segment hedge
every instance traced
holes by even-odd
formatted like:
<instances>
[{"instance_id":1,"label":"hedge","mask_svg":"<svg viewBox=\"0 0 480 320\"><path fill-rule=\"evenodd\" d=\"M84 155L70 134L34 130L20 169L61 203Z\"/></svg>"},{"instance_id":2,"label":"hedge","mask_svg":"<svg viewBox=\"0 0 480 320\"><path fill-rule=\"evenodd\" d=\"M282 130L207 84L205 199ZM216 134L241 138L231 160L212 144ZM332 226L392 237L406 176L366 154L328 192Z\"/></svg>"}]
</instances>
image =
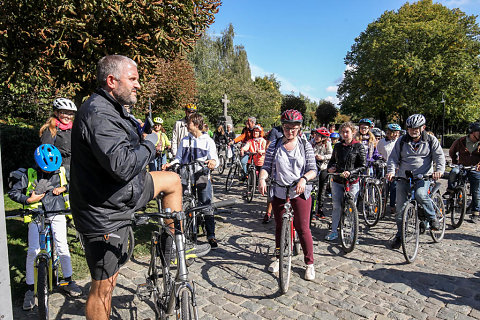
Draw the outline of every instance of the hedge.
<instances>
[{"instance_id":1,"label":"hedge","mask_svg":"<svg viewBox=\"0 0 480 320\"><path fill-rule=\"evenodd\" d=\"M464 134L446 134L444 140L444 148L450 148L454 141L466 135Z\"/></svg>"},{"instance_id":2,"label":"hedge","mask_svg":"<svg viewBox=\"0 0 480 320\"><path fill-rule=\"evenodd\" d=\"M38 135L39 129L37 128L28 128L10 125L0 124L0 143L1 149L2 171L4 192L6 191L8 176L10 172L19 168L23 167L25 168L32 167L34 163L34 157L33 159L34 152L40 143L40 140Z\"/></svg>"}]
</instances>

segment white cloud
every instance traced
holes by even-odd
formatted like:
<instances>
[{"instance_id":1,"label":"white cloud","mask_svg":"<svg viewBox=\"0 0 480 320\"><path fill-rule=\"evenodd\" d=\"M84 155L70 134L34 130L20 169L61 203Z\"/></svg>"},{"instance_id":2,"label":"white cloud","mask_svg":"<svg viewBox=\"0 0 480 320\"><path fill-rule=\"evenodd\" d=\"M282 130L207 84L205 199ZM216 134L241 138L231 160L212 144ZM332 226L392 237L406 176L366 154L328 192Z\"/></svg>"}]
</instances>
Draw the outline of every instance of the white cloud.
<instances>
[{"instance_id":1,"label":"white cloud","mask_svg":"<svg viewBox=\"0 0 480 320\"><path fill-rule=\"evenodd\" d=\"M339 102L339 99L335 96L336 97L332 96L328 96L324 99L327 101L331 102L337 106L338 106Z\"/></svg>"},{"instance_id":2,"label":"white cloud","mask_svg":"<svg viewBox=\"0 0 480 320\"><path fill-rule=\"evenodd\" d=\"M338 88L338 86L330 86L325 89L327 92L337 92Z\"/></svg>"},{"instance_id":3,"label":"white cloud","mask_svg":"<svg viewBox=\"0 0 480 320\"><path fill-rule=\"evenodd\" d=\"M312 95L308 93L316 89L311 86L307 85L300 88L298 87L286 78L280 75L269 72L258 66L250 63L251 75L253 81L257 77L262 77L268 75L274 74L275 78L280 82L280 91L284 94L289 94L293 92L295 94L299 94L300 92L307 97L312 100L317 102L321 99Z\"/></svg>"}]
</instances>

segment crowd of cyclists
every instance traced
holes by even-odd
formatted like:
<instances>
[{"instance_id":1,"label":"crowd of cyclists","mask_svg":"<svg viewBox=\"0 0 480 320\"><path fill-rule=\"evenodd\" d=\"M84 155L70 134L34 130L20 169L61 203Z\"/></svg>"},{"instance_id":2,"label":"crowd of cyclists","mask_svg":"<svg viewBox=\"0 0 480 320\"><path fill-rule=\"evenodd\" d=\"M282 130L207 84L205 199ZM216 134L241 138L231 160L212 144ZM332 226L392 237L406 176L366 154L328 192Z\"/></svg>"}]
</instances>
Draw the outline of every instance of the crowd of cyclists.
<instances>
[{"instance_id":1,"label":"crowd of cyclists","mask_svg":"<svg viewBox=\"0 0 480 320\"><path fill-rule=\"evenodd\" d=\"M144 124L130 113L130 105L124 104L122 112L134 123L138 132L138 139L151 142L154 147L155 157L147 164L152 175L149 195L139 195L142 201L150 199L161 191L155 185L156 171L166 170L176 163L184 164L199 161L205 162L205 166L199 165L195 170L195 191L200 205L209 204L213 198L212 170L218 166L218 152L225 152L226 159L233 159L234 145L238 143L243 171L242 180L247 179L247 164L250 158L258 172L258 191L267 197L263 224L275 220L275 245L278 250L281 223L285 200L288 196L294 211L294 225L299 237L304 256L306 280L314 280L315 276L312 234L310 229L311 221L326 218L326 195L330 193L332 201L331 227L324 240L331 241L337 240L345 184L349 184L353 197L358 198L362 176L374 176L379 174L374 168L379 162L384 162L386 167L385 177L388 181L388 213L395 217L397 229L389 246L394 249L399 248L401 243L402 213L407 202L408 186L405 179L407 170L415 176L430 176L435 180L441 179L445 171L445 156L438 139L426 130L426 118L420 114L414 114L408 117L405 123L405 131L397 122L388 124L385 132L375 127L373 119L361 119L358 123L346 122L339 126L338 132L322 127L311 130L308 139L303 131L304 117L298 110L286 110L281 115L281 124L266 132L253 116L248 118L240 135L235 136L232 124L221 124L214 131L209 133L204 120L194 103L185 106L185 117L175 123L171 140L167 137L161 116L154 116L152 133L143 132ZM69 181L70 161L72 157L71 129L77 107L70 99L61 98L54 100L52 117L40 128L41 145L37 148L34 159L37 166L23 172L8 193L11 198L29 208L43 206L46 211L69 207L69 184L62 181ZM478 221L480 214L480 123L471 123L466 136L455 141L448 152L454 165L474 166L475 170L468 171L472 200L470 208L472 221ZM81 295L81 290L72 279L72 270L66 236L66 216L57 215L52 226L59 251L64 278L69 283L62 288L71 296ZM33 287L33 259L39 250L37 226L30 222L28 236L27 275L26 280L27 286L23 306L26 311L36 306ZM419 180L414 184L416 201L423 207L432 230L441 228L428 193L430 180ZM213 216L205 216L207 242L213 250L218 247ZM458 168L454 167L450 174L445 198L455 189ZM278 257L276 255L267 268L270 272L278 272ZM317 184L315 211L312 211L312 181ZM288 195L283 186L295 184ZM173 157L169 163L167 154Z\"/></svg>"}]
</instances>

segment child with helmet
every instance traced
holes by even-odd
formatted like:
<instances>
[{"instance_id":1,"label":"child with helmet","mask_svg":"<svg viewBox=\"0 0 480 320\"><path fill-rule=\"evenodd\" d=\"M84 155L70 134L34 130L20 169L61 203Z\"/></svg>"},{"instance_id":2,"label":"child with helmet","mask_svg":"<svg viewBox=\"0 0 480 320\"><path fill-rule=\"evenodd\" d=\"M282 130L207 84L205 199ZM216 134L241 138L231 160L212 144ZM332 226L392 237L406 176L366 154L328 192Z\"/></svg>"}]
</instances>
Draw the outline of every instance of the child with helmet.
<instances>
[{"instance_id":1,"label":"child with helmet","mask_svg":"<svg viewBox=\"0 0 480 320\"><path fill-rule=\"evenodd\" d=\"M74 116L77 109L74 103L70 100L66 98L56 98L53 103L53 112L51 116L40 129L39 133L40 139L42 144L51 144L57 147L62 156L64 167L69 168L70 166L71 150L71 128L72 130Z\"/></svg>"},{"instance_id":2,"label":"child with helmet","mask_svg":"<svg viewBox=\"0 0 480 320\"><path fill-rule=\"evenodd\" d=\"M163 119L157 116L153 120L154 125L152 131L154 133L158 136L158 142L156 145L156 155L152 162L149 163L149 171L160 171L163 165L167 163L167 150L171 148L171 143L167 136L163 127Z\"/></svg>"},{"instance_id":3,"label":"child with helmet","mask_svg":"<svg viewBox=\"0 0 480 320\"><path fill-rule=\"evenodd\" d=\"M333 150L332 146L330 140L329 142L330 133L324 126L315 130L314 139L312 145L314 151L318 172L319 182L319 186L318 190L316 211L315 213L316 217L313 216L313 211L311 216L311 220L315 220L317 218L324 218L323 205L324 197L328 179L327 165L331 157Z\"/></svg>"},{"instance_id":4,"label":"child with helmet","mask_svg":"<svg viewBox=\"0 0 480 320\"><path fill-rule=\"evenodd\" d=\"M12 200L23 205L25 209L35 210L42 209L45 211L54 211L63 210L70 207L66 193L68 190L68 175L65 168L62 165L62 157L60 151L55 146L48 144L42 144L34 151L34 157L37 167L28 169L13 185L8 194ZM52 215L46 217L51 220L51 226L56 246L57 252L61 265L64 279L68 284L60 287L71 296L78 296L82 294L81 290L78 286L72 279L73 273L67 239L66 217L62 214ZM35 305L34 288L34 260L40 249L39 240L39 226L34 222L30 222L31 218L26 216L24 220L29 223L28 230L28 247L26 263L26 283L28 288L25 294L23 306L24 311L33 309Z\"/></svg>"},{"instance_id":5,"label":"child with helmet","mask_svg":"<svg viewBox=\"0 0 480 320\"><path fill-rule=\"evenodd\" d=\"M245 152L256 153L253 157L253 162L259 171L263 165L265 157L266 147L266 140L262 136L263 129L258 124L253 127L253 137L247 141L245 145L240 149L240 155L243 156Z\"/></svg>"},{"instance_id":6,"label":"child with helmet","mask_svg":"<svg viewBox=\"0 0 480 320\"><path fill-rule=\"evenodd\" d=\"M330 139L332 147L333 149L335 145L340 139L340 137L339 133L335 132L331 132L333 133L330 133Z\"/></svg>"}]
</instances>

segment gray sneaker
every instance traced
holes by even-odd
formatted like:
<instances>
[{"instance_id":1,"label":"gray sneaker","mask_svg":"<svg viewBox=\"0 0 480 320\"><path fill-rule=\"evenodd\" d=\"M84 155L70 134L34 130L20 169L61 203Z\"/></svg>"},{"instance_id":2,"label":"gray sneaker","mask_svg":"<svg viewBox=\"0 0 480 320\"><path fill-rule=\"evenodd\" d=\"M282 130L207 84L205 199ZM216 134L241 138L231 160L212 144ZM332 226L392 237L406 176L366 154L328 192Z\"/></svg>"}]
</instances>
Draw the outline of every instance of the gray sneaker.
<instances>
[{"instance_id":1,"label":"gray sneaker","mask_svg":"<svg viewBox=\"0 0 480 320\"><path fill-rule=\"evenodd\" d=\"M82 291L80 287L74 282L76 281L71 281L67 284L60 287L69 295L73 297L77 297L81 295L82 295Z\"/></svg>"},{"instance_id":2,"label":"gray sneaker","mask_svg":"<svg viewBox=\"0 0 480 320\"><path fill-rule=\"evenodd\" d=\"M35 300L34 291L32 290L27 290L24 297L23 308L24 311L32 310L35 306Z\"/></svg>"}]
</instances>

